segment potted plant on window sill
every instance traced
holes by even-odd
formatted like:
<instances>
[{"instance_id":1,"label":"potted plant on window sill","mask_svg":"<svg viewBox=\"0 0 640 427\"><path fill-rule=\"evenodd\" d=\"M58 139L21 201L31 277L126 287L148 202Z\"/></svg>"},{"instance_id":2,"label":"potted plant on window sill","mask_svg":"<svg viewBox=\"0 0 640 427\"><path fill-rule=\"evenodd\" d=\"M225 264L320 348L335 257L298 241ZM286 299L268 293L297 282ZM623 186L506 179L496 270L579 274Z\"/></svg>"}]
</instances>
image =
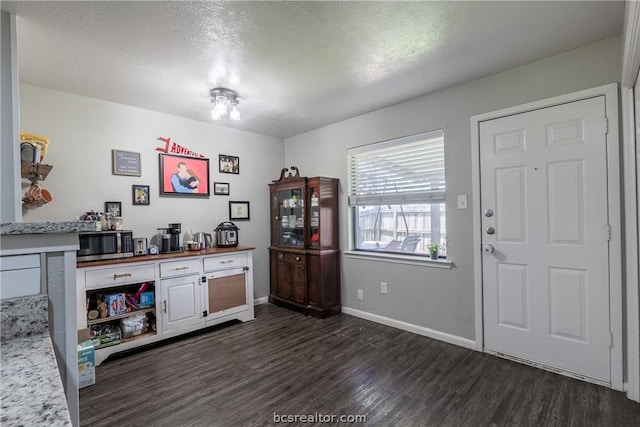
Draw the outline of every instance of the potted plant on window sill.
<instances>
[{"instance_id":1,"label":"potted plant on window sill","mask_svg":"<svg viewBox=\"0 0 640 427\"><path fill-rule=\"evenodd\" d=\"M440 244L436 242L431 242L433 243L429 243L427 247L430 254L431 259L434 260L438 260L439 258L439 251L441 246Z\"/></svg>"}]
</instances>

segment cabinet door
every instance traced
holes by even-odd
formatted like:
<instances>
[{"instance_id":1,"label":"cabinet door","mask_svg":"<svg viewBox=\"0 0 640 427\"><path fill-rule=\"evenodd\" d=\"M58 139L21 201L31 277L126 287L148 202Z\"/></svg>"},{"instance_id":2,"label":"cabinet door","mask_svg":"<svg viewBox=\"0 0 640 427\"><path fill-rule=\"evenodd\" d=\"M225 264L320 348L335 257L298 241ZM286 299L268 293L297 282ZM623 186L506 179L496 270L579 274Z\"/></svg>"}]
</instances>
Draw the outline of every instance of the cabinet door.
<instances>
[{"instance_id":1,"label":"cabinet door","mask_svg":"<svg viewBox=\"0 0 640 427\"><path fill-rule=\"evenodd\" d=\"M308 178L308 187L307 191L308 201L308 229L309 243L308 248L313 249L338 249L339 245L338 240L338 182L336 179L320 177Z\"/></svg>"},{"instance_id":2,"label":"cabinet door","mask_svg":"<svg viewBox=\"0 0 640 427\"><path fill-rule=\"evenodd\" d=\"M206 297L208 317L215 318L249 309L246 289L247 279L246 281L247 270L240 268L213 273L207 276Z\"/></svg>"},{"instance_id":3,"label":"cabinet door","mask_svg":"<svg viewBox=\"0 0 640 427\"><path fill-rule=\"evenodd\" d=\"M277 215L275 219L274 229L276 230L276 244L282 246L300 247L301 248L305 246L305 236L304 232L305 226L305 191L303 186L302 188L278 190L276 202L277 204Z\"/></svg>"},{"instance_id":4,"label":"cabinet door","mask_svg":"<svg viewBox=\"0 0 640 427\"><path fill-rule=\"evenodd\" d=\"M299 303L304 304L306 299L305 291L306 283L306 276L305 271L304 256L298 255L280 253L277 257L277 295L282 298L291 300Z\"/></svg>"},{"instance_id":5,"label":"cabinet door","mask_svg":"<svg viewBox=\"0 0 640 427\"><path fill-rule=\"evenodd\" d=\"M202 293L201 295L202 288L199 275L193 275L177 278L161 280L162 298L162 320L163 332L177 331L185 329L191 329L195 326L200 326L203 322L201 309Z\"/></svg>"}]
</instances>

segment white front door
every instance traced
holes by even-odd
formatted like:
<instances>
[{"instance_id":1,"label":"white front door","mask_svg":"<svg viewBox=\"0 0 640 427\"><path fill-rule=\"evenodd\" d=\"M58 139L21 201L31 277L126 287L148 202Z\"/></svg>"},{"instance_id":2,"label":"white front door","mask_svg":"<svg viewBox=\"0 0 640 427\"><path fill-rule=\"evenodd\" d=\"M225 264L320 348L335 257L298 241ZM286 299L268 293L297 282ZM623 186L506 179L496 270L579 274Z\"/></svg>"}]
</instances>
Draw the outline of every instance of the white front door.
<instances>
[{"instance_id":1,"label":"white front door","mask_svg":"<svg viewBox=\"0 0 640 427\"><path fill-rule=\"evenodd\" d=\"M605 130L605 95L487 121L480 122L480 140L483 307L484 315L484 346L488 350L606 383L611 383L609 307L609 246L606 139Z\"/></svg>"}]
</instances>

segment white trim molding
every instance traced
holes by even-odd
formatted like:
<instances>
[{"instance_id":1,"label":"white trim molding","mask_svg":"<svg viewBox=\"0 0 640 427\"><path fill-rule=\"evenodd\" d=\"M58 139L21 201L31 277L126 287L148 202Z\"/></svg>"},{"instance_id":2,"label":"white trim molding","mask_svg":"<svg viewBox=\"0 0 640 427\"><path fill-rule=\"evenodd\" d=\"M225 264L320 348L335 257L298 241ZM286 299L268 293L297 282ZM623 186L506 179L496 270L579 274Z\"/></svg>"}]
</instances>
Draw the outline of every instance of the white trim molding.
<instances>
[{"instance_id":1,"label":"white trim molding","mask_svg":"<svg viewBox=\"0 0 640 427\"><path fill-rule=\"evenodd\" d=\"M621 82L623 87L633 88L640 68L640 2L636 1L625 1L625 18L623 36L623 58Z\"/></svg>"},{"instance_id":2,"label":"white trim molding","mask_svg":"<svg viewBox=\"0 0 640 427\"><path fill-rule=\"evenodd\" d=\"M623 87L621 89L623 153L625 232L625 268L626 312L626 339L627 396L634 401L640 401L640 344L639 293L638 286L640 274L639 258L637 176L637 164L636 156L637 144L635 132L635 108L634 89Z\"/></svg>"},{"instance_id":3,"label":"white trim molding","mask_svg":"<svg viewBox=\"0 0 640 427\"><path fill-rule=\"evenodd\" d=\"M348 307L342 306L342 313L350 315L381 324L431 338L451 344L470 349L475 349L476 344L473 340L439 331L422 326L416 325L368 312L363 311Z\"/></svg>"},{"instance_id":4,"label":"white trim molding","mask_svg":"<svg viewBox=\"0 0 640 427\"><path fill-rule=\"evenodd\" d=\"M640 125L636 123L634 89L640 92L640 78L638 74L640 69L640 2L634 1L625 1L625 16L623 42L623 57L621 83L621 89L623 152L625 226L625 255L626 269L625 273L626 307L626 342L627 354L626 367L627 375L625 384L628 398L640 402L640 302L639 289L640 267L639 262L640 242L638 216L638 184L639 180L637 159L640 158L640 147L636 138L636 126Z\"/></svg>"},{"instance_id":5,"label":"white trim molding","mask_svg":"<svg viewBox=\"0 0 640 427\"><path fill-rule=\"evenodd\" d=\"M473 215L474 273L475 337L476 350L484 351L482 281L481 230L480 221L481 217L480 194L480 151L479 128L481 122L498 118L599 96L605 96L605 110L610 127L606 136L607 154L609 220L611 228L611 238L609 249L609 271L610 329L614 337L611 349L611 389L623 390L623 351L625 338L623 334L622 259L623 235L621 216L622 212L620 170L620 149L618 101L618 85L614 83L503 109L478 115L471 117L471 135L473 194L472 205L474 209Z\"/></svg>"},{"instance_id":6,"label":"white trim molding","mask_svg":"<svg viewBox=\"0 0 640 427\"><path fill-rule=\"evenodd\" d=\"M268 303L268 296L263 296L265 297L262 297L254 299L254 306L266 304Z\"/></svg>"},{"instance_id":7,"label":"white trim molding","mask_svg":"<svg viewBox=\"0 0 640 427\"><path fill-rule=\"evenodd\" d=\"M373 252L349 250L344 252L346 258L350 258L364 260L380 262L386 262L399 264L414 265L424 267L447 269L452 269L453 265L453 261L445 259L431 260L429 257L394 254L386 252Z\"/></svg>"}]
</instances>

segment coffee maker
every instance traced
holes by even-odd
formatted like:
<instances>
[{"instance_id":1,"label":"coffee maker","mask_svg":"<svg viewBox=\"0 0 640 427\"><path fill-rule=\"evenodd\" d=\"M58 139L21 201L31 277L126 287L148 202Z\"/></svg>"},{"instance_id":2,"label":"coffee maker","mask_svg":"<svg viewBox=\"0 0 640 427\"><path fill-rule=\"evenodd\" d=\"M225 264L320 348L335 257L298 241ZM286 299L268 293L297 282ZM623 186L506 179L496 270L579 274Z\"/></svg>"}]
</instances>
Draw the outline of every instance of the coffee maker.
<instances>
[{"instance_id":1,"label":"coffee maker","mask_svg":"<svg viewBox=\"0 0 640 427\"><path fill-rule=\"evenodd\" d=\"M159 251L160 253L181 252L180 242L181 223L170 223L168 228L157 228L157 239Z\"/></svg>"},{"instance_id":2,"label":"coffee maker","mask_svg":"<svg viewBox=\"0 0 640 427\"><path fill-rule=\"evenodd\" d=\"M177 252L181 251L180 243L181 223L170 223L168 229L169 237L169 244L170 252Z\"/></svg>"}]
</instances>

